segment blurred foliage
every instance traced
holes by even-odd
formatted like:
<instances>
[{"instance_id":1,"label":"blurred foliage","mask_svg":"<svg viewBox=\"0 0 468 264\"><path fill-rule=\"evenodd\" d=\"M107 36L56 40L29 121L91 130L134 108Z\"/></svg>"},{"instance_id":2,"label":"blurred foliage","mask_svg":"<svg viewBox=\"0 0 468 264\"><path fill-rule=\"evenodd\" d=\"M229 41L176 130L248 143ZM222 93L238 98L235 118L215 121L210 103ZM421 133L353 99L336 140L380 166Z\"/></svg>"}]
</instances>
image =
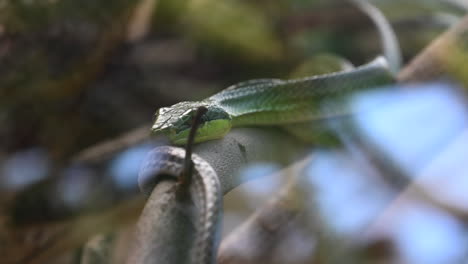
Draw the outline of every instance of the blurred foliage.
<instances>
[{"instance_id":1,"label":"blurred foliage","mask_svg":"<svg viewBox=\"0 0 468 264\"><path fill-rule=\"evenodd\" d=\"M88 130L92 140L94 133L92 127L94 122L79 115L76 107L80 99L86 92L87 86L98 77L111 57L111 53L123 39L126 25L132 1L114 1L112 7L98 1L11 1L3 4L2 11L4 22L0 45L2 52L0 70L2 74L0 95L1 111L4 116L0 133L1 141L7 150L27 147L31 145L44 144L48 145L47 149L59 156L71 151L67 148L76 148L76 143L86 144L86 140L75 141L82 129ZM97 136L101 133L100 129L96 129ZM62 126L65 121L68 126ZM53 146L54 142L60 146Z\"/></svg>"},{"instance_id":2,"label":"blurred foliage","mask_svg":"<svg viewBox=\"0 0 468 264\"><path fill-rule=\"evenodd\" d=\"M192 0L186 11L185 24L189 34L193 34L196 38L212 47L220 47L230 56L242 55L245 59L260 60L276 60L280 58L280 53L281 49L278 38L272 33L273 26L267 18L260 10L239 1L223 1L201 0Z\"/></svg>"},{"instance_id":3,"label":"blurred foliage","mask_svg":"<svg viewBox=\"0 0 468 264\"><path fill-rule=\"evenodd\" d=\"M104 24L115 20L115 15L121 14L133 6L136 1L124 0L115 0L110 4L104 1L98 1L86 0L78 2L70 0L34 0L28 1L2 0L1 12L2 16L1 23L5 25L9 31L15 32L19 32L41 30L42 27L51 25L60 20L82 20L88 23Z\"/></svg>"},{"instance_id":4,"label":"blurred foliage","mask_svg":"<svg viewBox=\"0 0 468 264\"><path fill-rule=\"evenodd\" d=\"M339 71L348 70L352 69L353 65L345 59L336 56L332 54L324 54L326 53L312 57L298 66L291 74L291 78L303 78L311 76L311 72L315 75L325 74Z\"/></svg>"}]
</instances>

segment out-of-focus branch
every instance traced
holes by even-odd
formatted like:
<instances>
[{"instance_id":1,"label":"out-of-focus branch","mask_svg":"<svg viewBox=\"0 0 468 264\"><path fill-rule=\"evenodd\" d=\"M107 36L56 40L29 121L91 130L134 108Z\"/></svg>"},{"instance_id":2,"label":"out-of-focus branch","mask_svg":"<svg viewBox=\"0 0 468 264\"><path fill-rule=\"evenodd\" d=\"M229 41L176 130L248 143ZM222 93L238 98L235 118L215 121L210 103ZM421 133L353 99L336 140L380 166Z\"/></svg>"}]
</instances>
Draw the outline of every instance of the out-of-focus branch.
<instances>
[{"instance_id":1,"label":"out-of-focus branch","mask_svg":"<svg viewBox=\"0 0 468 264\"><path fill-rule=\"evenodd\" d=\"M468 58L468 14L460 22L436 39L423 51L412 60L398 75L398 80L403 83L435 81L444 78L448 78L462 82L466 87L468 84L466 77L466 58Z\"/></svg>"},{"instance_id":2,"label":"out-of-focus branch","mask_svg":"<svg viewBox=\"0 0 468 264\"><path fill-rule=\"evenodd\" d=\"M258 210L245 222L239 227L232 231L221 243L218 255L218 264L232 264L241 263L245 264L252 263L278 263L278 261L274 261L278 249L286 245L289 240L285 239L288 235L297 233L291 231L304 230L303 222L297 220L302 209L299 194L301 193L296 186L297 182L293 180L279 192L277 196L273 197L268 203Z\"/></svg>"},{"instance_id":3,"label":"out-of-focus branch","mask_svg":"<svg viewBox=\"0 0 468 264\"><path fill-rule=\"evenodd\" d=\"M126 133L119 137L108 141L102 142L84 150L76 155L72 160L72 162L81 163L89 163L93 164L101 162L106 159L130 147L143 142L150 140L150 129L151 125L145 125Z\"/></svg>"}]
</instances>

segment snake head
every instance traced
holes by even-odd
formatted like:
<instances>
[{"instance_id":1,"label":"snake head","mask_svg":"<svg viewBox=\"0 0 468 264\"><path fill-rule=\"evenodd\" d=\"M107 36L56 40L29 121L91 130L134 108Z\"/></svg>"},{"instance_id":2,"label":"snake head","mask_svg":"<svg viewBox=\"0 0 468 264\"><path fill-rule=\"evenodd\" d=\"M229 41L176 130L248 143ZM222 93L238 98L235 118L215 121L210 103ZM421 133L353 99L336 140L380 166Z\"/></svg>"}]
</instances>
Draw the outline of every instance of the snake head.
<instances>
[{"instance_id":1,"label":"snake head","mask_svg":"<svg viewBox=\"0 0 468 264\"><path fill-rule=\"evenodd\" d=\"M207 107L207 112L201 116L201 123L195 136L195 143L221 138L229 131L232 125L231 122L231 116L224 110L220 107L210 102L182 102L168 107L160 108L155 115L155 121L152 130L153 135L163 135L169 138L172 143L177 145L181 145L186 143L193 121L192 122L198 107L203 106Z\"/></svg>"}]
</instances>

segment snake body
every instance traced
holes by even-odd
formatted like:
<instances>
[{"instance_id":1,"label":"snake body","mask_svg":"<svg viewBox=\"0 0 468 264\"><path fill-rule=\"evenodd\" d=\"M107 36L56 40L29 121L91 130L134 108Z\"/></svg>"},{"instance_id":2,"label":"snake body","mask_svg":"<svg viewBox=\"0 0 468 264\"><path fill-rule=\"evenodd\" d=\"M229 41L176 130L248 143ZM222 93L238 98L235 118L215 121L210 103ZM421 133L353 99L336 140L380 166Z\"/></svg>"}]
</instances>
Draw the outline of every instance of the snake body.
<instances>
[{"instance_id":1,"label":"snake body","mask_svg":"<svg viewBox=\"0 0 468 264\"><path fill-rule=\"evenodd\" d=\"M215 263L216 252L218 240L216 236L220 234L217 231L222 208L221 199L222 195L218 178L216 173L210 165L196 154L192 154L193 166L192 184L190 186L190 195L196 208L196 217L195 225L196 231L195 240L191 249L190 255L190 263ZM185 150L167 146L163 146L150 151L141 168L139 178L139 184L141 189L146 193L151 192L155 184L165 176L173 177L175 180L183 172L184 166Z\"/></svg>"},{"instance_id":2,"label":"snake body","mask_svg":"<svg viewBox=\"0 0 468 264\"><path fill-rule=\"evenodd\" d=\"M186 143L188 134L195 111L200 106L205 106L208 110L202 117L202 121L195 138L195 142L201 142L221 138L233 127L246 126L279 125L284 126L311 121L318 121L332 117L350 115L352 111L349 105L350 98L357 92L368 90L393 83L394 79L384 58L379 57L369 63L351 70L291 80L271 79L257 79L239 83L228 88L204 100L195 102L182 102L169 107L161 108L157 111L155 122L152 128L153 134L167 136L171 142L178 145Z\"/></svg>"}]
</instances>

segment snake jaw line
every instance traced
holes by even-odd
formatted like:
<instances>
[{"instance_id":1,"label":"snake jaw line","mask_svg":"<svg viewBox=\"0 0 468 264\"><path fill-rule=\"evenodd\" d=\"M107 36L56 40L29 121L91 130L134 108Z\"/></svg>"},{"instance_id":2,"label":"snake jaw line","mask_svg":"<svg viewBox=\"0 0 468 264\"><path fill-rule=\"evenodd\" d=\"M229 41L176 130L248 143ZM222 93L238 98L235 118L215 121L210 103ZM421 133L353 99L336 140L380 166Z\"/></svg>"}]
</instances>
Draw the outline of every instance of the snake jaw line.
<instances>
[{"instance_id":1,"label":"snake jaw line","mask_svg":"<svg viewBox=\"0 0 468 264\"><path fill-rule=\"evenodd\" d=\"M174 145L183 145L187 143L189 135L196 112L201 106L207 109L207 111L201 115L199 127L195 135L194 143L196 143L221 138L230 130L232 126L231 122L233 118L223 109L210 101L206 100L199 102L182 102L169 107L160 108L155 115L155 122L152 128L152 135L162 135L168 138Z\"/></svg>"},{"instance_id":2,"label":"snake jaw line","mask_svg":"<svg viewBox=\"0 0 468 264\"><path fill-rule=\"evenodd\" d=\"M232 126L230 120L223 120L215 120L202 124L199 128L194 139L194 143L198 143L211 140L219 139L224 137L230 130ZM176 133L169 137L172 143L176 145L183 145L187 143L190 128L179 133Z\"/></svg>"}]
</instances>

